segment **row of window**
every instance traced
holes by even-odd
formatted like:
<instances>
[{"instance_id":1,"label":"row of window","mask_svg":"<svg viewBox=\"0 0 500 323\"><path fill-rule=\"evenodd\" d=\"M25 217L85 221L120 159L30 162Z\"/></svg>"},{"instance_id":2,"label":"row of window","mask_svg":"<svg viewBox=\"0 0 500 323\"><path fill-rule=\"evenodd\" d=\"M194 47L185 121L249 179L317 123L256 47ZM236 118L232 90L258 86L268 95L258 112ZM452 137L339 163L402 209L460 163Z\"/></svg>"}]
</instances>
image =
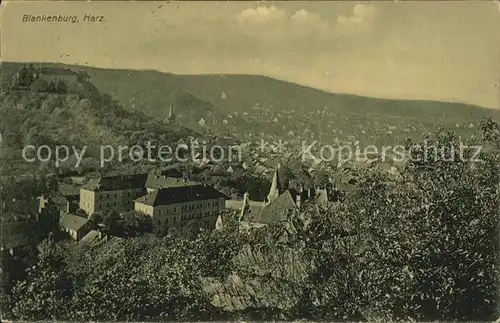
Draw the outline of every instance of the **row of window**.
<instances>
[{"instance_id":1,"label":"row of window","mask_svg":"<svg viewBox=\"0 0 500 323\"><path fill-rule=\"evenodd\" d=\"M123 192L125 191L119 191L122 193L116 192L111 192L105 193L107 192L102 192L98 194L96 194L96 200L101 198L105 199L106 198L117 198L121 196L124 197L128 197L130 198L137 195L138 192L133 192L129 191Z\"/></svg>"},{"instance_id":2,"label":"row of window","mask_svg":"<svg viewBox=\"0 0 500 323\"><path fill-rule=\"evenodd\" d=\"M139 192L123 191L119 191L122 193L116 192L102 192L94 195L91 193L89 193L82 191L80 195L81 200L84 201L96 201L105 199L109 199L122 197L131 199L137 197Z\"/></svg>"},{"instance_id":3,"label":"row of window","mask_svg":"<svg viewBox=\"0 0 500 323\"><path fill-rule=\"evenodd\" d=\"M125 202L121 201L114 201L100 202L96 201L95 206L97 208L106 208L120 206L126 206L132 208L133 208L133 201L129 201Z\"/></svg>"},{"instance_id":4,"label":"row of window","mask_svg":"<svg viewBox=\"0 0 500 323\"><path fill-rule=\"evenodd\" d=\"M184 205L180 206L180 210L181 212L192 211L198 209L214 207L218 207L218 201L209 202L211 201L207 202L202 202L195 204L188 205ZM177 207L173 206L175 207L169 208L162 208L158 210L158 214L161 215L165 215L169 213L176 213L177 211Z\"/></svg>"},{"instance_id":5,"label":"row of window","mask_svg":"<svg viewBox=\"0 0 500 323\"><path fill-rule=\"evenodd\" d=\"M185 214L181 214L180 219L180 221L187 221L195 219L199 219L201 218L203 213L199 212L195 214L193 213ZM157 219L157 225L160 226L163 224L168 225L169 223L169 218L167 217L168 218L163 218L163 222L161 218ZM213 210L215 211L206 211L204 214L205 217L214 216L218 215L217 211ZM171 219L173 224L177 224L177 216L174 215ZM208 220L204 220L205 223Z\"/></svg>"}]
</instances>

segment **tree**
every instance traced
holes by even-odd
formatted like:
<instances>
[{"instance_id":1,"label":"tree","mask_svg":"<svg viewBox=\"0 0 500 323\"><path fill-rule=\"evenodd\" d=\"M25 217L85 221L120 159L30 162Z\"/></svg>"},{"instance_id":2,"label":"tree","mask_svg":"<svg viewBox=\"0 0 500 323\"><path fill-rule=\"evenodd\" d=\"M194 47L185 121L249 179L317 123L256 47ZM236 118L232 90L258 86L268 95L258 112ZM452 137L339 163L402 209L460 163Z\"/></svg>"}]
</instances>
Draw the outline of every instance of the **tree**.
<instances>
[{"instance_id":1,"label":"tree","mask_svg":"<svg viewBox=\"0 0 500 323\"><path fill-rule=\"evenodd\" d=\"M66 84L63 80L59 79L56 84L55 87L55 92L59 94L63 94L67 93L67 88Z\"/></svg>"},{"instance_id":2,"label":"tree","mask_svg":"<svg viewBox=\"0 0 500 323\"><path fill-rule=\"evenodd\" d=\"M49 84L45 79L41 78L39 79L38 79L34 82L31 85L31 91L39 93L40 92L45 92L48 90L49 86Z\"/></svg>"},{"instance_id":3,"label":"tree","mask_svg":"<svg viewBox=\"0 0 500 323\"><path fill-rule=\"evenodd\" d=\"M356 204L350 213L361 215L363 219L358 225L359 234L368 248L359 262L359 273L364 272L362 289L372 312L389 311L393 317L429 320L491 320L495 315L499 252L498 230L500 218L498 189L500 169L494 153L482 153L480 164L470 161L472 152L461 152L456 149L461 144L453 134L438 133L434 138L427 138L427 145L438 148L435 154L433 149L425 151L423 143L419 145L409 144L408 148L413 148L401 182L394 183L380 174L370 174L362 177Z\"/></svg>"},{"instance_id":4,"label":"tree","mask_svg":"<svg viewBox=\"0 0 500 323\"><path fill-rule=\"evenodd\" d=\"M56 87L56 82L55 84L54 80L50 80L52 81L49 81L46 91L48 92L55 93L57 92Z\"/></svg>"},{"instance_id":5,"label":"tree","mask_svg":"<svg viewBox=\"0 0 500 323\"><path fill-rule=\"evenodd\" d=\"M13 308L13 313L16 319L25 320L45 320L64 319L68 312L68 300L72 295L72 289L71 278L67 271L62 257L57 249L55 244L51 240L43 241L40 247L41 251L38 257L38 263L28 270L28 277L24 280L17 283L13 289L12 295L14 307Z\"/></svg>"},{"instance_id":6,"label":"tree","mask_svg":"<svg viewBox=\"0 0 500 323\"><path fill-rule=\"evenodd\" d=\"M31 84L31 76L27 67L26 66L22 66L18 73L19 77L18 80L18 84L21 86L30 86Z\"/></svg>"}]
</instances>

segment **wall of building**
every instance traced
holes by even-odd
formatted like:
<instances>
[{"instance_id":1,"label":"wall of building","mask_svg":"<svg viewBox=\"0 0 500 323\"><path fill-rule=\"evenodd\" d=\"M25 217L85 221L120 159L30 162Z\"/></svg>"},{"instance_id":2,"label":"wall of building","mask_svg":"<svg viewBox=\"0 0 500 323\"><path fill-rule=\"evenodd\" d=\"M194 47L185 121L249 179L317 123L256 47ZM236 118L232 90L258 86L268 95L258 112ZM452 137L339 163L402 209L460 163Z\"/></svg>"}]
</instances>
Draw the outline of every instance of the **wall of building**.
<instances>
[{"instance_id":1,"label":"wall of building","mask_svg":"<svg viewBox=\"0 0 500 323\"><path fill-rule=\"evenodd\" d=\"M219 215L223 209L225 204L224 199L210 199L212 200L195 201L191 202L157 206L154 207L137 202L135 204L135 210L146 214L152 217L153 231L160 233L164 233L170 228L192 225L195 223L201 228L212 230L215 229L217 220Z\"/></svg>"},{"instance_id":2,"label":"wall of building","mask_svg":"<svg viewBox=\"0 0 500 323\"><path fill-rule=\"evenodd\" d=\"M85 189L81 188L83 189L80 189L80 200L79 205L80 209L84 210L88 215L92 214L94 211L95 192L90 190Z\"/></svg>"},{"instance_id":3,"label":"wall of building","mask_svg":"<svg viewBox=\"0 0 500 323\"><path fill-rule=\"evenodd\" d=\"M89 215L95 212L112 211L129 211L134 209L134 200L139 197L145 194L145 189L140 188L138 189L131 189L108 191L92 191L84 189L80 189L80 208L84 210Z\"/></svg>"}]
</instances>

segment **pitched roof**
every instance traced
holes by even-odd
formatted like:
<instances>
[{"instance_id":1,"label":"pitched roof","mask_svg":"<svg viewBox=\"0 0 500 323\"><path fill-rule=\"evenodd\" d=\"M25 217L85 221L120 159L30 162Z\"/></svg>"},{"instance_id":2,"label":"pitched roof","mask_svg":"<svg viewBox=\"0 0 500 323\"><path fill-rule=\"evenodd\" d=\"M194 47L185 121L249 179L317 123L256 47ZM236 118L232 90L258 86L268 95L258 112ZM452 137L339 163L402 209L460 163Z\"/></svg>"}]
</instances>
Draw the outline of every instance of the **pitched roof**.
<instances>
[{"instance_id":1,"label":"pitched roof","mask_svg":"<svg viewBox=\"0 0 500 323\"><path fill-rule=\"evenodd\" d=\"M135 200L136 202L152 206L167 205L190 202L191 201L198 201L212 199L223 198L227 197L225 195L211 187L202 185L192 185L188 186L184 186L161 188Z\"/></svg>"},{"instance_id":2,"label":"pitched roof","mask_svg":"<svg viewBox=\"0 0 500 323\"><path fill-rule=\"evenodd\" d=\"M255 204L248 204L247 208L243 217L242 221L247 222L258 223L262 223L260 219L261 219L265 208L264 204L259 204L261 205Z\"/></svg>"},{"instance_id":3,"label":"pitched roof","mask_svg":"<svg viewBox=\"0 0 500 323\"><path fill-rule=\"evenodd\" d=\"M88 219L76 215L70 214L64 214L66 215L61 215L59 222L60 226L64 228L74 230L78 230L84 226L88 221Z\"/></svg>"},{"instance_id":4,"label":"pitched roof","mask_svg":"<svg viewBox=\"0 0 500 323\"><path fill-rule=\"evenodd\" d=\"M256 223L268 224L272 222L285 220L287 216L288 211L297 209L297 207L292 196L291 192L288 190L277 197L276 199L266 206L260 206L250 204L249 211L246 212L244 216L243 221L247 222Z\"/></svg>"},{"instance_id":5,"label":"pitched roof","mask_svg":"<svg viewBox=\"0 0 500 323\"><path fill-rule=\"evenodd\" d=\"M66 196L69 195L79 195L79 186L65 183L63 182L59 182L58 186L58 190L59 194Z\"/></svg>"},{"instance_id":6,"label":"pitched roof","mask_svg":"<svg viewBox=\"0 0 500 323\"><path fill-rule=\"evenodd\" d=\"M145 186L148 188L160 188L179 187L186 186L201 185L200 183L184 179L173 177L154 175L156 174L149 174Z\"/></svg>"},{"instance_id":7,"label":"pitched roof","mask_svg":"<svg viewBox=\"0 0 500 323\"><path fill-rule=\"evenodd\" d=\"M329 202L329 194L327 190L328 189L320 189L316 190L316 192L317 196L316 197L316 202L320 204L325 204Z\"/></svg>"},{"instance_id":8,"label":"pitched roof","mask_svg":"<svg viewBox=\"0 0 500 323\"><path fill-rule=\"evenodd\" d=\"M115 176L103 177L92 179L86 184L82 186L82 188L94 191L109 191L113 190L134 189L144 188L149 174L135 174L133 175L123 175Z\"/></svg>"},{"instance_id":9,"label":"pitched roof","mask_svg":"<svg viewBox=\"0 0 500 323\"><path fill-rule=\"evenodd\" d=\"M55 204L60 206L62 205L66 205L68 203L68 199L66 197L59 194L57 194L51 198L51 202Z\"/></svg>"},{"instance_id":10,"label":"pitched roof","mask_svg":"<svg viewBox=\"0 0 500 323\"><path fill-rule=\"evenodd\" d=\"M92 244L99 240L99 231L95 230L90 230L80 241L80 243L85 244L85 243Z\"/></svg>"}]
</instances>

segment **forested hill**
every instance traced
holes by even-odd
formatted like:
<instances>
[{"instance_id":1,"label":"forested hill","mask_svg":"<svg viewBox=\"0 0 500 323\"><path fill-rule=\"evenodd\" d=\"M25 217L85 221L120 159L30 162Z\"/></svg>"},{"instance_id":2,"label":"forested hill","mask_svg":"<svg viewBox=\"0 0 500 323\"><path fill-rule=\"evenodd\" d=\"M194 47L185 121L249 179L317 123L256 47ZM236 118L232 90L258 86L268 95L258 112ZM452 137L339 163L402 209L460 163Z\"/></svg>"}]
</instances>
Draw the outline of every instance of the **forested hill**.
<instances>
[{"instance_id":1,"label":"forested hill","mask_svg":"<svg viewBox=\"0 0 500 323\"><path fill-rule=\"evenodd\" d=\"M173 103L179 123L197 131L201 131L200 123L201 119L213 130L226 131L241 135L247 132L257 134L261 132L279 134L287 133L291 136L306 129L329 140L337 138L344 139L351 137L372 142L379 137L381 141L393 138L398 141L407 137L420 137L423 133L432 131L439 127L455 131L462 135L468 133L471 124L489 116L494 120L500 120L500 110L488 109L473 105L458 103L418 100L399 100L379 99L346 94L331 93L263 76L253 75L178 75L151 70L133 70L80 67L43 63L44 67L62 69L66 68L83 70L91 76L93 84L101 91L109 94L127 110L143 113L159 121L168 116L169 106ZM20 65L15 63L4 63L2 69L8 74L18 69Z\"/></svg>"},{"instance_id":2,"label":"forested hill","mask_svg":"<svg viewBox=\"0 0 500 323\"><path fill-rule=\"evenodd\" d=\"M121 103L97 88L88 74L77 69L47 68L41 69L36 66L13 69L5 69L5 64L2 68L2 89L0 94L1 110L0 131L2 135L2 160L19 160L21 156L21 148L28 144L38 146L45 144L53 147L59 144L78 147L87 146L90 154L102 145L132 145L150 140L168 144L190 135L197 135L192 131L186 128L165 123L162 118L156 118L137 111L130 111L123 108Z\"/></svg>"}]
</instances>

